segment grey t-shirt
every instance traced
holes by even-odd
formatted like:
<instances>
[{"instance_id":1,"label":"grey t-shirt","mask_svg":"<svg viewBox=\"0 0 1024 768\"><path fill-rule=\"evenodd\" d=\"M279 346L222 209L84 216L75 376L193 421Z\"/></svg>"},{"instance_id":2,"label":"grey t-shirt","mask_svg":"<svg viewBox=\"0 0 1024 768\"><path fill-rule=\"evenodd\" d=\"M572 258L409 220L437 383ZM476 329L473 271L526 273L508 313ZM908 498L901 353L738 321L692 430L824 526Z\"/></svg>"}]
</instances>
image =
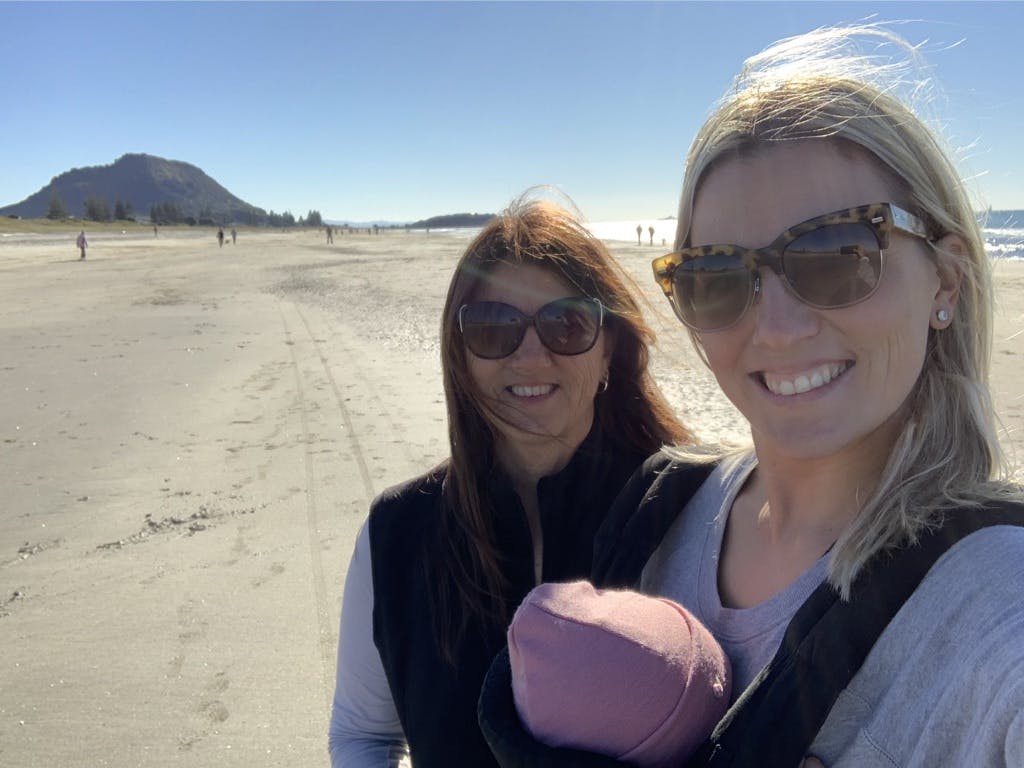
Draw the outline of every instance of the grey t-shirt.
<instances>
[{"instance_id":1,"label":"grey t-shirt","mask_svg":"<svg viewBox=\"0 0 1024 768\"><path fill-rule=\"evenodd\" d=\"M686 506L646 565L641 578L641 591L666 597L684 606L712 632L730 658L733 671L733 700L739 695L774 655L780 645L788 624L798 609L825 578L828 556L824 555L787 588L755 607L740 609L723 607L718 588L718 568L723 538L730 508L738 493L757 464L753 452L728 457L720 463Z\"/></svg>"}]
</instances>

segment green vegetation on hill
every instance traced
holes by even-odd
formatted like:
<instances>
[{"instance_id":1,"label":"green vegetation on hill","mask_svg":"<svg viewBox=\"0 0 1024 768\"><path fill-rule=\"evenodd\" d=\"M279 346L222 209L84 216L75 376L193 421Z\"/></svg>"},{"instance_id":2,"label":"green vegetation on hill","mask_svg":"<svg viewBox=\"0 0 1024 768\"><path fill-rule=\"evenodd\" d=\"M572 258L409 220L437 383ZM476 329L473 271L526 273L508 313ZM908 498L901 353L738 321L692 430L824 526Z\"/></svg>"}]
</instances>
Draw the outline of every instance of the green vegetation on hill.
<instances>
[{"instance_id":1,"label":"green vegetation on hill","mask_svg":"<svg viewBox=\"0 0 1024 768\"><path fill-rule=\"evenodd\" d=\"M484 225L496 216L492 213L485 214L469 213L460 213L456 214L441 215L411 223L407 227L417 229L440 228L479 227Z\"/></svg>"},{"instance_id":2,"label":"green vegetation on hill","mask_svg":"<svg viewBox=\"0 0 1024 768\"><path fill-rule=\"evenodd\" d=\"M319 212L310 210L308 217L297 220L289 211L279 214L256 207L235 196L196 166L145 154L126 154L110 165L76 168L54 177L49 184L19 203L0 208L0 215L59 220L70 217L97 221L132 220L136 217L146 217L158 224L182 223L208 225L241 224L281 227L308 223L317 227L321 219Z\"/></svg>"}]
</instances>

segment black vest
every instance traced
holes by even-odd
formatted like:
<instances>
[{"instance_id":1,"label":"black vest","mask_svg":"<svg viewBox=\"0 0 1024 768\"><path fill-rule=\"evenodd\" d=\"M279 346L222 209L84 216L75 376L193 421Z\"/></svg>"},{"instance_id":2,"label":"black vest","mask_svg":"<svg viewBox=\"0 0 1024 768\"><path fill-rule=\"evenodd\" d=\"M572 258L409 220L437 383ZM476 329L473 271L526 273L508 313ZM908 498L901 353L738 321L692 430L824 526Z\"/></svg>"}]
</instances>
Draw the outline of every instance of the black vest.
<instances>
[{"instance_id":1,"label":"black vest","mask_svg":"<svg viewBox=\"0 0 1024 768\"><path fill-rule=\"evenodd\" d=\"M384 493L374 502L369 519L374 596L373 635L416 768L486 768L496 764L478 728L476 710L481 684L494 656L506 643L505 627L472 631L462 642L454 669L443 661L433 631L426 565L440 555L435 536L446 466ZM562 472L540 480L538 491L544 546L543 580L564 581L588 577L592 565L593 537L620 489L645 457L612 444L595 429ZM516 607L534 584L532 541L522 506L507 480L496 474L484 483L493 504L499 545L508 562L508 604Z\"/></svg>"}]
</instances>

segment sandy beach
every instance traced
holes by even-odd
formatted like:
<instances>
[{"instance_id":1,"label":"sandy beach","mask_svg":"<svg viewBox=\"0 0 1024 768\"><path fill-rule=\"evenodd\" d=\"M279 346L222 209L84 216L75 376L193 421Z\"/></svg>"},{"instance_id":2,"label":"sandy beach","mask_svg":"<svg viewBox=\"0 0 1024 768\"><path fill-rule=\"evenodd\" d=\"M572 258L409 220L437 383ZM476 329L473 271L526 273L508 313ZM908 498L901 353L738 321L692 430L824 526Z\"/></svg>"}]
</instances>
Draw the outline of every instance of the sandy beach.
<instances>
[{"instance_id":1,"label":"sandy beach","mask_svg":"<svg viewBox=\"0 0 1024 768\"><path fill-rule=\"evenodd\" d=\"M240 230L237 244L219 247L211 230L96 232L85 262L79 261L72 232L6 233L0 222L0 463L3 479L0 505L0 764L14 766L324 766L342 586L353 543L373 495L441 460L446 452L444 408L438 360L438 320L451 270L468 238L451 234L336 235L332 246L318 230L286 233ZM746 424L718 392L650 277L649 262L662 248L615 243L611 247L651 300L650 317L660 336L654 369L669 398L703 436L744 439ZM1001 262L996 271L999 298L992 375L1007 446L1024 462L1024 262Z\"/></svg>"}]
</instances>

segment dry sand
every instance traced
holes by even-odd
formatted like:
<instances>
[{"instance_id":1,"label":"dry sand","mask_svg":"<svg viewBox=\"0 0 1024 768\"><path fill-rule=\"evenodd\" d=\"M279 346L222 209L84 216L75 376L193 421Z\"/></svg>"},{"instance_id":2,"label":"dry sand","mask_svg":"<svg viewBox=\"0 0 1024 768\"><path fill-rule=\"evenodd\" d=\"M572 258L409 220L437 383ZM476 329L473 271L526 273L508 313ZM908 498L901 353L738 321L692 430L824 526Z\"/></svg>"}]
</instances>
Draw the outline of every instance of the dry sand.
<instances>
[{"instance_id":1,"label":"dry sand","mask_svg":"<svg viewBox=\"0 0 1024 768\"><path fill-rule=\"evenodd\" d=\"M71 233L5 234L0 223L0 464L3 478L0 515L0 764L15 766L283 766L327 764L326 735L342 585L354 538L375 493L432 465L445 455L444 409L438 365L437 322L451 268L468 240L456 235L337 235L331 247L317 231L289 234L241 231L237 245L218 248L212 231L137 230L95 234L85 263L78 261ZM745 425L692 356L681 327L666 313L647 266L656 249L615 243L613 249L652 299L661 342L654 368L670 399L703 434L743 438ZM1024 263L1004 263L997 269L1001 301L993 368L997 401L1013 446L1023 447Z\"/></svg>"}]
</instances>

